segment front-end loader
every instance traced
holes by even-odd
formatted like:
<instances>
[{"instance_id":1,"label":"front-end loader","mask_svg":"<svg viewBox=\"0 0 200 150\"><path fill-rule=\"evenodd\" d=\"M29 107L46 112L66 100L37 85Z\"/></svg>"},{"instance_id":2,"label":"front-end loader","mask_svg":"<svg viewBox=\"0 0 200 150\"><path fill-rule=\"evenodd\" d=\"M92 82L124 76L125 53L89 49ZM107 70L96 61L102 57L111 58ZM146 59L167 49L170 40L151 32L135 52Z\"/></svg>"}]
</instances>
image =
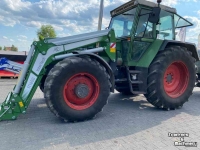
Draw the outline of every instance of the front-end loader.
<instances>
[{"instance_id":1,"label":"front-end loader","mask_svg":"<svg viewBox=\"0 0 200 150\"><path fill-rule=\"evenodd\" d=\"M144 94L148 102L158 108L167 110L176 109L182 106L189 99L195 85L196 78L195 63L199 58L194 44L176 41L175 29L192 25L193 24L177 14L176 9L159 4L162 0L158 0L158 4L143 0L132 0L111 11L111 21L108 29L100 31L83 34L60 38L47 38L42 41L38 41L33 43L23 66L19 66L15 63L10 62L12 65L8 69L16 71L13 67L18 68L20 70L20 76L12 92L9 93L5 101L1 104L0 111L0 120L14 120L21 114L26 112L33 96L39 85L42 90L48 107L52 113L62 120L71 122L88 120L94 118L103 108L106 104L110 93L116 90L125 94Z\"/></svg>"}]
</instances>

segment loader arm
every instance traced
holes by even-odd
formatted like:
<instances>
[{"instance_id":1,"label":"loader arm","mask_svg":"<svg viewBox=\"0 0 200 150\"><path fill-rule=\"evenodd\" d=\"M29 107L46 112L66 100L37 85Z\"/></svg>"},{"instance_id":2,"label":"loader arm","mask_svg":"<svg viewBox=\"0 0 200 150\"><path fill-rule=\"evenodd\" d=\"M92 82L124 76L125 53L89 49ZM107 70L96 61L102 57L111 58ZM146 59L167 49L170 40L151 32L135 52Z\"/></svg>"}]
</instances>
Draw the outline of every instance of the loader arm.
<instances>
[{"instance_id":1,"label":"loader arm","mask_svg":"<svg viewBox=\"0 0 200 150\"><path fill-rule=\"evenodd\" d=\"M65 58L82 54L96 53L100 52L105 51L107 55L111 60L115 61L115 55L110 52L110 43L116 42L114 30L103 30L105 31L100 31L84 34L73 36L63 38L47 39L43 41L35 42L33 43L30 50L25 62L24 61L23 67L18 65L18 71L21 70L19 78L16 85L13 90L13 91L9 93L5 101L1 104L0 109L0 120L13 120L17 118L21 113L26 113L26 111L36 90L40 83L43 76L46 72L46 67L53 62L61 60ZM85 49L85 45L86 46L91 45L99 44L99 47L94 47L89 49ZM16 67L18 64L7 60L7 65L12 63L12 65ZM6 60L2 60L5 64L6 64ZM80 53L76 53L77 50ZM101 41L103 43L101 46Z\"/></svg>"}]
</instances>

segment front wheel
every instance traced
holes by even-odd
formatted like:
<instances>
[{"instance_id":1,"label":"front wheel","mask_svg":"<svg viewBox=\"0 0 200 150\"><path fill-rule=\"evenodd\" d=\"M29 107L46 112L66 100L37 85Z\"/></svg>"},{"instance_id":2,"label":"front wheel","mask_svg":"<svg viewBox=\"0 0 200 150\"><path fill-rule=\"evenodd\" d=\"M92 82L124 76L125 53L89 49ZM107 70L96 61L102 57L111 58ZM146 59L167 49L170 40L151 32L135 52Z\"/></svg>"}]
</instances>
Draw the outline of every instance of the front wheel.
<instances>
[{"instance_id":1,"label":"front wheel","mask_svg":"<svg viewBox=\"0 0 200 150\"><path fill-rule=\"evenodd\" d=\"M49 108L56 116L65 121L71 122L78 121L82 121L92 119L98 113L99 113L107 102L108 97L110 93L110 85L109 76L106 71L106 70L100 63L95 60L88 58L73 57L71 58L67 58L55 65L53 69L50 72L45 81L45 86L44 91L46 99L47 104Z\"/></svg>"},{"instance_id":2,"label":"front wheel","mask_svg":"<svg viewBox=\"0 0 200 150\"><path fill-rule=\"evenodd\" d=\"M189 98L192 94L193 89L195 85L195 77L196 73L195 70L194 59L188 51L180 47L171 47L169 48L168 48L164 51L158 54L150 66L149 70L148 83L148 87L146 97L149 102L156 107L161 108L167 109L167 110L171 109L175 109L181 107Z\"/></svg>"}]
</instances>

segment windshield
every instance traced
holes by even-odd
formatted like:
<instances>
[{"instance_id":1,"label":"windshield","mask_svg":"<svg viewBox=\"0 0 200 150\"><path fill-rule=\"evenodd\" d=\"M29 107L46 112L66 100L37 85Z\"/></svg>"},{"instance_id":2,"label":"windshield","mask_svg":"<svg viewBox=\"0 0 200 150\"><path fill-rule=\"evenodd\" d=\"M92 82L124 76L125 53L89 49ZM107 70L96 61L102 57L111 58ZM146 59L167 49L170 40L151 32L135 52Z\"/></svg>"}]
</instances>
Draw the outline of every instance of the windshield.
<instances>
[{"instance_id":1,"label":"windshield","mask_svg":"<svg viewBox=\"0 0 200 150\"><path fill-rule=\"evenodd\" d=\"M116 37L120 38L118 37L128 36L130 35L134 19L134 15L136 10L135 8L131 10L130 10L112 18L109 28L109 29L113 28L115 31Z\"/></svg>"}]
</instances>

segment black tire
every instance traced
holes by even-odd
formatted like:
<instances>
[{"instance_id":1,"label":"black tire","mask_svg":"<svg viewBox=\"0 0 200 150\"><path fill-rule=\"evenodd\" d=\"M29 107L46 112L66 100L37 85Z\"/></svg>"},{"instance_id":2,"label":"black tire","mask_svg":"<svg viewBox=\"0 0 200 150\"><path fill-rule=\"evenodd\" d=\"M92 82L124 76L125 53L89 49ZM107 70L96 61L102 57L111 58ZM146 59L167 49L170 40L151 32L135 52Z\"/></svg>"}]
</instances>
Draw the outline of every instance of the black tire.
<instances>
[{"instance_id":1,"label":"black tire","mask_svg":"<svg viewBox=\"0 0 200 150\"><path fill-rule=\"evenodd\" d=\"M149 102L153 105L158 108L162 108L166 110L173 110L182 106L189 98L192 94L193 89L195 86L195 77L196 79L195 67L194 63L195 59L192 57L190 52L183 48L177 46L173 46L173 47L166 48L166 49L158 54L155 58L151 64L149 68L148 83L147 94L145 94L145 96ZM174 67L174 65L180 65L179 69L172 70L175 71L180 70L181 66L183 66L182 71L186 71L183 74L179 73L179 78L177 77L178 78L173 77L173 73L168 75L165 71L172 71L168 68L169 66ZM181 80L177 86L177 90L175 87L175 79L177 82ZM187 75L188 73L189 77Z\"/></svg>"},{"instance_id":2,"label":"black tire","mask_svg":"<svg viewBox=\"0 0 200 150\"><path fill-rule=\"evenodd\" d=\"M44 75L41 81L39 86L40 90L44 93L44 84L47 76L45 75Z\"/></svg>"},{"instance_id":3,"label":"black tire","mask_svg":"<svg viewBox=\"0 0 200 150\"><path fill-rule=\"evenodd\" d=\"M93 59L88 58L90 57L85 58L77 57L70 57L72 58L67 58L63 60L56 64L50 72L45 81L44 90L46 101L47 104L49 108L57 117L66 122L73 122L89 120L95 117L103 108L107 103L107 100L109 96L110 92L111 82L110 84L109 76L106 70L100 63ZM98 83L99 87L99 92L95 101L89 108L78 110L71 106L66 103L65 97L63 93L64 88L66 83L68 83L74 75L78 74L82 75L79 73L87 73L93 76ZM71 88L73 86L66 85ZM80 84L79 82L78 85Z\"/></svg>"},{"instance_id":4,"label":"black tire","mask_svg":"<svg viewBox=\"0 0 200 150\"><path fill-rule=\"evenodd\" d=\"M45 76L44 74L43 76L40 83L39 87L42 92L44 93L44 87L45 81L47 77L47 76L52 68L55 66L55 63L51 63L53 64L50 64L45 68L46 70Z\"/></svg>"}]
</instances>

